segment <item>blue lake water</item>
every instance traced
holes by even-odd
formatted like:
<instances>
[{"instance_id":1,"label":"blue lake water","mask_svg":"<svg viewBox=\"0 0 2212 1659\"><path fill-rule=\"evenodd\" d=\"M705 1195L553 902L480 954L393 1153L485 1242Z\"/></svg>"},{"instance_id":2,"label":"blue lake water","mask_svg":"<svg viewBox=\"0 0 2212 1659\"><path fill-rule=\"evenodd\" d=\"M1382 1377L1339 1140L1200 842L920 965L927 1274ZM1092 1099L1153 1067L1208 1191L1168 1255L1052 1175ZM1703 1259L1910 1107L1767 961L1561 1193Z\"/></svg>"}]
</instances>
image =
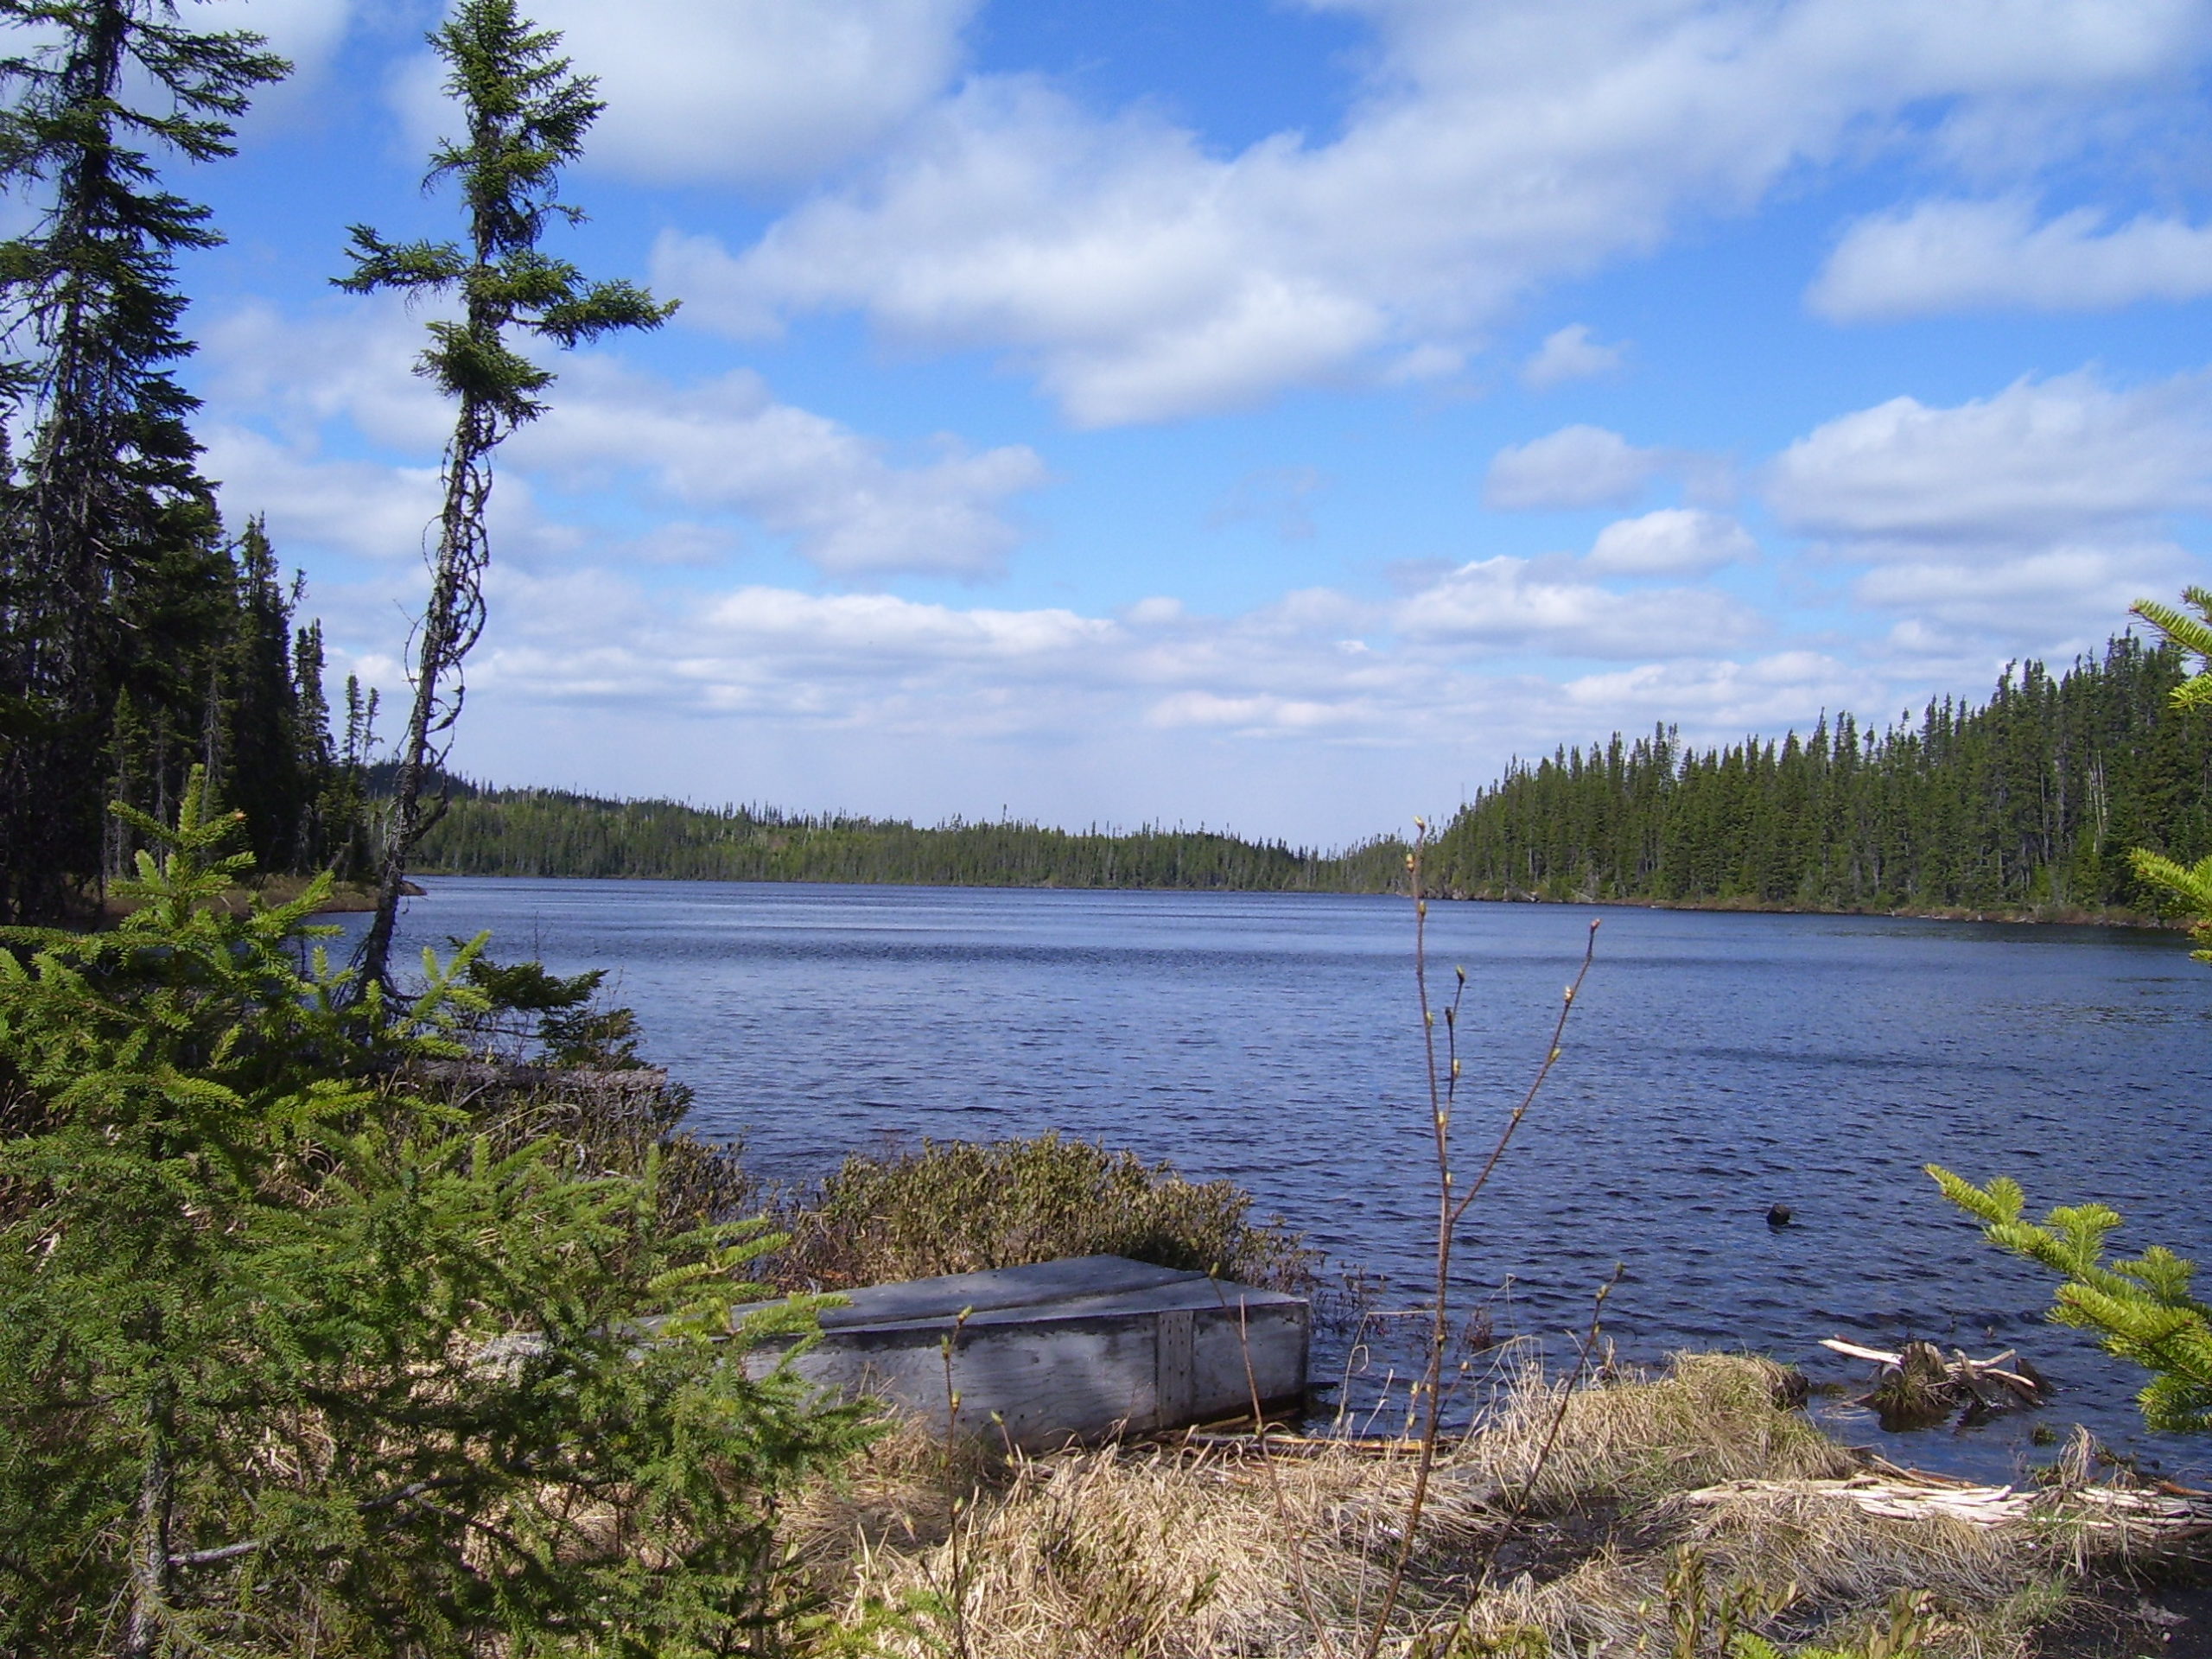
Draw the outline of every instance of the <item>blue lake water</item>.
<instances>
[{"instance_id":1,"label":"blue lake water","mask_svg":"<svg viewBox=\"0 0 2212 1659\"><path fill-rule=\"evenodd\" d=\"M1596 1287L1622 1263L1605 1325L1624 1359L1651 1361L1678 1347L1752 1347L1840 1382L1866 1373L1815 1345L1831 1334L1885 1346L1910 1335L1987 1352L2016 1345L2064 1389L2045 1419L2083 1422L2177 1475L2203 1476L2212 1448L2139 1430L2130 1398L2140 1378L2042 1316L2049 1287L2037 1271L1993 1252L1920 1173L1924 1163L2020 1179L2036 1210L2095 1196L2127 1217L2121 1243L2212 1255L2212 976L2170 935L2100 929L1450 903L1432 906L1429 953L1438 984L1467 969L1457 1164L1470 1170L1535 1069L1592 916L1602 918L1596 961L1553 1078L1459 1238L1459 1297L1493 1302L1497 1326L1569 1356ZM762 1175L800 1181L887 1137L990 1139L1058 1130L1240 1183L1338 1262L1390 1280L1387 1300L1414 1300L1427 1272L1434 1213L1408 904L1384 898L432 879L404 923L413 944L489 929L502 958L536 954L558 972L607 966L617 999L639 1009L651 1057L697 1091L693 1128L742 1140ZM1862 1410L1828 1405L1831 1427L1927 1466L2001 1478L2030 1456L2027 1418L1885 1440ZM1778 1232L1764 1218L1779 1202L1797 1219Z\"/></svg>"}]
</instances>

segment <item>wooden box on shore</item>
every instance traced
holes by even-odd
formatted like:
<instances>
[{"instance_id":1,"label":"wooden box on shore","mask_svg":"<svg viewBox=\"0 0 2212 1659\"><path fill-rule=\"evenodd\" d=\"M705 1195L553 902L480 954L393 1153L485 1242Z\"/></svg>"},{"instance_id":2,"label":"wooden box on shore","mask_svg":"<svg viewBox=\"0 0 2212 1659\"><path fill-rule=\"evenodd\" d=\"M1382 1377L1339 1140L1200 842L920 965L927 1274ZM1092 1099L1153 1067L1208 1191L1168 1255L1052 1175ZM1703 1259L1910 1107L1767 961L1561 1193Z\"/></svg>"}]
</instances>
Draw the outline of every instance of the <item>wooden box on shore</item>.
<instances>
[{"instance_id":1,"label":"wooden box on shore","mask_svg":"<svg viewBox=\"0 0 2212 1659\"><path fill-rule=\"evenodd\" d=\"M822 1340L794 1362L800 1375L822 1386L891 1400L945 1431L951 1392L959 1395L957 1429L1033 1450L1122 1433L1167 1429L1251 1412L1255 1398L1269 1409L1301 1400L1306 1385L1309 1309L1305 1299L1109 1255L872 1287L850 1293L850 1306L823 1311ZM944 1344L951 1338L950 1382Z\"/></svg>"}]
</instances>

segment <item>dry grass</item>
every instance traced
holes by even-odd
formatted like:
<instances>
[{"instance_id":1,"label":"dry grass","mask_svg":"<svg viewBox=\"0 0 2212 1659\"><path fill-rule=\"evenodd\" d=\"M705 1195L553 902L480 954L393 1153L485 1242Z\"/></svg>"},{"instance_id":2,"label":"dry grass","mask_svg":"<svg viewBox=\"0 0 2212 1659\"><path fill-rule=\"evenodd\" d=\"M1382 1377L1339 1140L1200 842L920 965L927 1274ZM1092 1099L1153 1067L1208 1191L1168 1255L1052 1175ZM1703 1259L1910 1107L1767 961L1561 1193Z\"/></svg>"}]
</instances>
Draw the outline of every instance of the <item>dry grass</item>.
<instances>
[{"instance_id":1,"label":"dry grass","mask_svg":"<svg viewBox=\"0 0 2212 1659\"><path fill-rule=\"evenodd\" d=\"M1446 1451L1386 1654L1722 1655L1736 1630L1757 1631L1781 1643L1847 1642L1889 1622L1901 1593L1920 1592L1927 1653L2018 1659L2032 1624L2055 1613L2082 1540L2044 1526L1984 1529L1948 1520L1887 1520L1797 1490L1686 1494L1736 1481L1808 1483L1850 1472L1853 1458L1774 1396L1780 1369L1751 1357L1686 1355L1662 1375L1564 1394L1531 1373L1511 1382L1483 1430ZM1413 1459L1337 1445L1290 1455L1157 1446L1071 1451L1040 1459L947 1464L944 1450L910 1430L893 1438L794 1514L791 1535L818 1586L838 1599L848 1624L893 1609L874 1639L890 1654L976 1659L1327 1659L1356 1654L1394 1555ZM1555 1419L1560 1432L1531 1491L1529 1475Z\"/></svg>"}]
</instances>

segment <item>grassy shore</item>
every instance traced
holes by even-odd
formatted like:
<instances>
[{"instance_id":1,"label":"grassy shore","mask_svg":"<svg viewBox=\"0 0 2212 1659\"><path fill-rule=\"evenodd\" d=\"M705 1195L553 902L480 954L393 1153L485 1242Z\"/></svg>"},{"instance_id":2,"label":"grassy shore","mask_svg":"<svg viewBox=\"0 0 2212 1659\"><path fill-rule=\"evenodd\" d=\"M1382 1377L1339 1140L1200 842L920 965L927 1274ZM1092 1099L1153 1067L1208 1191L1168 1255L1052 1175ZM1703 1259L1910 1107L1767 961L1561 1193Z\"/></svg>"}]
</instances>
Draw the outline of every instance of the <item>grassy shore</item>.
<instances>
[{"instance_id":1,"label":"grassy shore","mask_svg":"<svg viewBox=\"0 0 2212 1659\"><path fill-rule=\"evenodd\" d=\"M2189 1552L2103 1513L2087 1461L2061 1473L2018 1518L1980 1525L1831 1440L1789 1404L1783 1369L1758 1357L1679 1356L1665 1371L1568 1390L1529 1370L1505 1379L1481 1427L1445 1452L1402 1599L1378 1646L1389 1656L1675 1656L2004 1659L2164 1652L2157 1585L2191 1572ZM872 1630L879 1650L914 1659L1320 1658L1362 1654L1396 1551L1414 1468L1401 1444L1175 1437L1023 1460L954 1452L906 1427L807 1498L787 1518L789 1542L842 1626ZM1905 1498L1877 1513L1885 1482Z\"/></svg>"},{"instance_id":2,"label":"grassy shore","mask_svg":"<svg viewBox=\"0 0 2212 1659\"><path fill-rule=\"evenodd\" d=\"M291 902L303 893L313 878L306 875L279 874L257 878L251 885L234 886L225 893L224 905L234 914L245 914L257 898L268 906ZM335 882L327 900L316 908L319 914L371 912L377 907L377 890L372 883L354 881ZM103 903L100 914L111 920L130 913L136 906L129 901L111 898ZM403 884L403 892L412 896L422 896L425 890L410 880Z\"/></svg>"}]
</instances>

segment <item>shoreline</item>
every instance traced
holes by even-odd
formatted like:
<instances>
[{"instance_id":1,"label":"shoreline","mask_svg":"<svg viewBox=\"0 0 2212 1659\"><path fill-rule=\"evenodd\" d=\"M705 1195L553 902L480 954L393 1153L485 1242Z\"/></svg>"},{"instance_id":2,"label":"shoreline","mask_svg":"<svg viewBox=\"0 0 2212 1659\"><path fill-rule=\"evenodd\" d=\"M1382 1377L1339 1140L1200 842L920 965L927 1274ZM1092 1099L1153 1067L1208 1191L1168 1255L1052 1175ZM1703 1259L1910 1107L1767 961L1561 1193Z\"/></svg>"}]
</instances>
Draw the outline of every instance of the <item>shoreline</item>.
<instances>
[{"instance_id":1,"label":"shoreline","mask_svg":"<svg viewBox=\"0 0 2212 1659\"><path fill-rule=\"evenodd\" d=\"M1512 905L1556 905L1738 913L1859 917L1993 924L2092 926L2186 933L2189 924L2123 909L2060 905L1980 908L1967 906L1827 907L1746 899L1675 899L1577 896L1558 899L1525 893L1498 893L1446 887L1425 896L1450 902ZM815 886L995 892L1232 893L1243 895L1407 897L1402 889L1363 887L1245 887L1218 886L1077 886L1058 883L832 880L813 878L514 874L423 868L416 874L429 880L620 881L644 884L680 882L735 886ZM373 895L359 905L345 902L335 895L328 911L373 908ZM410 884L412 896L423 895Z\"/></svg>"},{"instance_id":2,"label":"shoreline","mask_svg":"<svg viewBox=\"0 0 2212 1659\"><path fill-rule=\"evenodd\" d=\"M243 914L256 898L270 906L286 904L300 897L314 877L286 874L270 876L226 889L221 901L231 913ZM378 895L375 885L364 882L335 883L330 896L314 913L317 915L364 913L376 910ZM99 924L110 924L132 912L137 906L111 897L102 903L98 912ZM426 896L426 890L411 880L403 882L402 893L412 897Z\"/></svg>"},{"instance_id":3,"label":"shoreline","mask_svg":"<svg viewBox=\"0 0 2212 1659\"><path fill-rule=\"evenodd\" d=\"M1994 924L2088 926L2186 933L2189 924L2127 910L2063 905L1978 908L1961 906L1840 907L1806 906L1750 899L1675 899L1578 896L1557 899L1526 893L1499 893L1446 889L1430 896L1455 902L1517 905L1554 905L1714 912L1855 917Z\"/></svg>"}]
</instances>

